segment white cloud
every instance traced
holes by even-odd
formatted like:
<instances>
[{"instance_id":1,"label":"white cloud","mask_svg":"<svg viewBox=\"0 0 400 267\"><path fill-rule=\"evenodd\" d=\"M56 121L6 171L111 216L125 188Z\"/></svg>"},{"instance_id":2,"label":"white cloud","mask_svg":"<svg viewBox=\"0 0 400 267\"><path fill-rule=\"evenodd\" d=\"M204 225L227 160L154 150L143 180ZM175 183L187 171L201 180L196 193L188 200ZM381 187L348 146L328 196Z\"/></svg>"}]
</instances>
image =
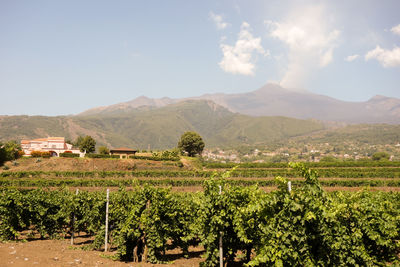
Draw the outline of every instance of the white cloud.
<instances>
[{"instance_id":1,"label":"white cloud","mask_svg":"<svg viewBox=\"0 0 400 267\"><path fill-rule=\"evenodd\" d=\"M213 20L218 30L222 30L228 27L229 25L229 24L223 21L223 19L222 15L219 15L212 12L210 12L209 15L210 19Z\"/></svg>"},{"instance_id":2,"label":"white cloud","mask_svg":"<svg viewBox=\"0 0 400 267\"><path fill-rule=\"evenodd\" d=\"M333 59L333 48L330 48L320 56L319 65L320 67L324 67L331 63Z\"/></svg>"},{"instance_id":3,"label":"white cloud","mask_svg":"<svg viewBox=\"0 0 400 267\"><path fill-rule=\"evenodd\" d=\"M269 56L269 50L265 51L261 44L261 37L256 38L251 34L250 30L250 26L247 22L243 22L240 31L238 35L238 39L233 47L226 44L220 44L223 54L223 59L219 62L219 66L226 72L235 74L250 75L254 75L255 64L254 63L255 60L252 57L255 52L256 52L265 56Z\"/></svg>"},{"instance_id":4,"label":"white cloud","mask_svg":"<svg viewBox=\"0 0 400 267\"><path fill-rule=\"evenodd\" d=\"M400 23L399 25L392 27L390 31L395 34L398 35L400 35Z\"/></svg>"},{"instance_id":5,"label":"white cloud","mask_svg":"<svg viewBox=\"0 0 400 267\"><path fill-rule=\"evenodd\" d=\"M356 55L351 55L346 57L345 60L345 61L350 62L351 62L357 59L359 56L358 54L354 54Z\"/></svg>"},{"instance_id":6,"label":"white cloud","mask_svg":"<svg viewBox=\"0 0 400 267\"><path fill-rule=\"evenodd\" d=\"M292 13L288 15L286 19L280 22L264 21L270 31L270 36L279 40L286 44L288 48L288 63L286 71L281 81L281 85L288 88L304 87L308 77L315 73L318 68L324 67L331 63L333 59L333 52L336 47L340 32L332 27L330 17L322 5L297 8Z\"/></svg>"},{"instance_id":7,"label":"white cloud","mask_svg":"<svg viewBox=\"0 0 400 267\"><path fill-rule=\"evenodd\" d=\"M367 61L371 59L376 59L382 66L386 68L391 67L395 67L400 66L400 47L395 47L391 50L384 49L382 48L378 45L375 49L368 51L366 55L365 56L365 60Z\"/></svg>"}]
</instances>

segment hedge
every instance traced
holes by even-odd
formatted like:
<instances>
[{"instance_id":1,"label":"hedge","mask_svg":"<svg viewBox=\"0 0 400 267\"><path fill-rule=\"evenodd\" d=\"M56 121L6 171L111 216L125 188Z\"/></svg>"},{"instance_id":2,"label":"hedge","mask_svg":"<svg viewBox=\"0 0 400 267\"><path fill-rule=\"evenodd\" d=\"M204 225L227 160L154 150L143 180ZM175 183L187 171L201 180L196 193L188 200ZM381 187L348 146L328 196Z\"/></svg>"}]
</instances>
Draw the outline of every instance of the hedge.
<instances>
[{"instance_id":1,"label":"hedge","mask_svg":"<svg viewBox=\"0 0 400 267\"><path fill-rule=\"evenodd\" d=\"M129 158L134 159L148 160L161 161L179 161L180 159L179 157L175 157L151 156L139 156L133 155L135 156L129 156Z\"/></svg>"},{"instance_id":2,"label":"hedge","mask_svg":"<svg viewBox=\"0 0 400 267\"><path fill-rule=\"evenodd\" d=\"M120 156L118 155L114 155L102 154L88 153L84 156L90 158L120 158Z\"/></svg>"},{"instance_id":3,"label":"hedge","mask_svg":"<svg viewBox=\"0 0 400 267\"><path fill-rule=\"evenodd\" d=\"M60 157L71 158L75 158L80 157L80 154L76 153L60 153L59 155Z\"/></svg>"},{"instance_id":4,"label":"hedge","mask_svg":"<svg viewBox=\"0 0 400 267\"><path fill-rule=\"evenodd\" d=\"M46 151L32 151L31 153L31 157L35 157L50 158L51 156L50 152Z\"/></svg>"}]
</instances>

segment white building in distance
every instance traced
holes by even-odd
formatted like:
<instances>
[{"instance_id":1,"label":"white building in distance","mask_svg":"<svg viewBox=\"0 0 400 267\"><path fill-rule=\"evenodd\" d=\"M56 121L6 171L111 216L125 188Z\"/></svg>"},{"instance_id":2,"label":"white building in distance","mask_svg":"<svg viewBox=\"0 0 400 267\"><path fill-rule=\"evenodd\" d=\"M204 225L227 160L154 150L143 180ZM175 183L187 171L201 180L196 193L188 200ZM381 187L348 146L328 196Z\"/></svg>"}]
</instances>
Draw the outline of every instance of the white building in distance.
<instances>
[{"instance_id":1,"label":"white building in distance","mask_svg":"<svg viewBox=\"0 0 400 267\"><path fill-rule=\"evenodd\" d=\"M24 152L27 156L31 155L31 151L50 152L51 156L59 156L60 153L70 152L80 154L80 157L83 157L85 153L81 153L79 149L74 149L72 144L65 143L65 137L49 137L45 138L42 138L30 140L21 140L21 147Z\"/></svg>"}]
</instances>

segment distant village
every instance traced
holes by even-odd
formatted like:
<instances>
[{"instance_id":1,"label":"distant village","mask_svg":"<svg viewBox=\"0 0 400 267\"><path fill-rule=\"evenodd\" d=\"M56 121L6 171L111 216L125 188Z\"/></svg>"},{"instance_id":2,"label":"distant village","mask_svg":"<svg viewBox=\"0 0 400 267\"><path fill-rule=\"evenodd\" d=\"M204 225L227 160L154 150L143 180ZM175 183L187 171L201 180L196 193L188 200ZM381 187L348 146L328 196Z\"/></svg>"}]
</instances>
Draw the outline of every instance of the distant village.
<instances>
[{"instance_id":1,"label":"distant village","mask_svg":"<svg viewBox=\"0 0 400 267\"><path fill-rule=\"evenodd\" d=\"M258 148L226 149L214 148L216 149L205 149L202 155L204 160L208 161L240 163L241 162L252 162L256 163L271 162L307 161L309 162L332 161L345 161L368 160L373 159L374 153L385 153L386 159L392 161L400 161L400 143L380 145L354 145L350 144L346 145L332 145L328 143L318 144L299 146L292 145L277 147L279 148L268 148L264 149Z\"/></svg>"}]
</instances>

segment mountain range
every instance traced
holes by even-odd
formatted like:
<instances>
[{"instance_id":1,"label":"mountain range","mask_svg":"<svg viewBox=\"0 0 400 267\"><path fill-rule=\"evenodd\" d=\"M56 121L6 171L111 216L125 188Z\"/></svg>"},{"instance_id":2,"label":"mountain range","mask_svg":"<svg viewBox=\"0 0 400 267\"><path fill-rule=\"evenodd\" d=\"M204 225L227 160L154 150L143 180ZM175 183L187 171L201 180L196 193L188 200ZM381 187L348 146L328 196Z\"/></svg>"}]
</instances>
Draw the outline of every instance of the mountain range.
<instances>
[{"instance_id":1,"label":"mountain range","mask_svg":"<svg viewBox=\"0 0 400 267\"><path fill-rule=\"evenodd\" d=\"M184 101L191 100L210 100L223 107L227 108L229 111L251 116L282 116L300 119L314 119L324 121L329 121L351 123L385 123L396 124L400 123L400 99L376 95L367 101L361 102L352 102L339 100L325 95L320 95L306 91L291 90L283 88L276 84L267 84L261 88L252 92L236 94L225 94L221 93L213 94L208 94L196 97L177 99L173 99L166 97L158 99L149 98L142 96L130 101L103 107L99 107L88 110L77 115L92 115L125 113L141 107L157 108Z\"/></svg>"},{"instance_id":2,"label":"mountain range","mask_svg":"<svg viewBox=\"0 0 400 267\"><path fill-rule=\"evenodd\" d=\"M108 113L88 115L48 117L42 116L0 116L0 140L35 138L46 136L64 136L68 139L74 139L79 135L91 135L101 144L111 147L125 146L145 149L149 146L156 149L162 149L175 147L181 135L186 131L196 131L203 137L208 146L229 146L262 144L311 133L326 128L323 124L314 120L302 120L284 117L253 117L232 112L225 108L209 100L188 100L158 108L141 107L120 113Z\"/></svg>"},{"instance_id":3,"label":"mountain range","mask_svg":"<svg viewBox=\"0 0 400 267\"><path fill-rule=\"evenodd\" d=\"M128 102L91 109L73 116L0 116L0 141L28 139L50 136L63 136L72 141L80 135L92 135L99 145L105 145L111 148L123 146L141 149L165 149L175 147L181 135L186 131L196 131L202 136L208 147L235 147L244 145L257 146L279 142L284 143L290 140L298 140L305 143L315 139L325 142L337 140L336 136L347 139L362 139L366 144L377 140L381 142L400 142L400 108L400 99L377 96L365 102L346 102L322 95L285 89L277 85L269 84L255 91L241 94L210 94L192 98L178 99L165 98L155 99L140 97ZM356 123L380 123L370 125Z\"/></svg>"}]
</instances>

